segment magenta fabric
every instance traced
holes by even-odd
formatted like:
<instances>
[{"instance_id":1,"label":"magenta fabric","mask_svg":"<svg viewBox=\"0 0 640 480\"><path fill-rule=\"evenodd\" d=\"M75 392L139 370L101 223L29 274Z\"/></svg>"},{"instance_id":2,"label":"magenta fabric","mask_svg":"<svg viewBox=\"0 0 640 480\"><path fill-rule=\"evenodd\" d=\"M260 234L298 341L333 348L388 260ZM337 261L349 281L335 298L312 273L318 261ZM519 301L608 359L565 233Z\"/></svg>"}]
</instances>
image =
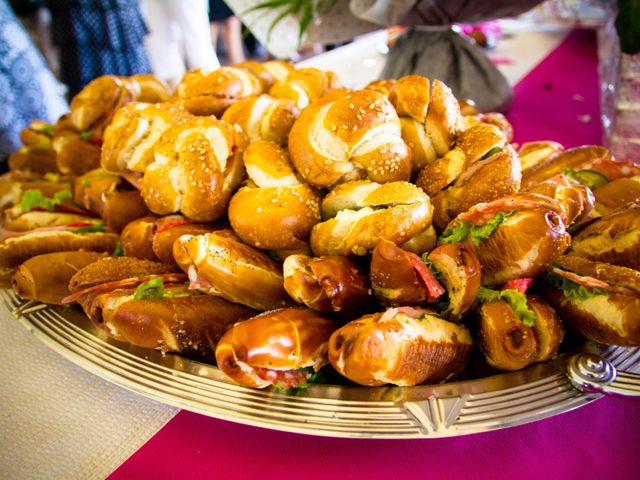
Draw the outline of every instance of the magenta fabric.
<instances>
[{"instance_id":1,"label":"magenta fabric","mask_svg":"<svg viewBox=\"0 0 640 480\"><path fill-rule=\"evenodd\" d=\"M182 411L111 475L111 480L128 479L278 479L412 479L416 478L469 480L479 478L504 479L640 479L640 401L617 398L604 398L579 409L546 420L508 429L464 437L430 440L365 440L325 438L285 433L236 424ZM601 132L598 121L595 37L592 32L576 31L516 87L516 95L510 116L515 128L517 141L552 139L569 146L599 142Z\"/></svg>"}]
</instances>

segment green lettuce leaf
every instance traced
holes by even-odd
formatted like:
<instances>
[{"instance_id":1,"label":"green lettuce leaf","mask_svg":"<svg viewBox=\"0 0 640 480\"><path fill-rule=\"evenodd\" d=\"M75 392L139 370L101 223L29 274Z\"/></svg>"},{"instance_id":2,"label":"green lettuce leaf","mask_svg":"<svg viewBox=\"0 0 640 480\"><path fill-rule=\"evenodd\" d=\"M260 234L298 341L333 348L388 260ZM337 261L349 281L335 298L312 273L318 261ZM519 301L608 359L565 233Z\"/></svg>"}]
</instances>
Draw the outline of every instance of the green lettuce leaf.
<instances>
[{"instance_id":1,"label":"green lettuce leaf","mask_svg":"<svg viewBox=\"0 0 640 480\"><path fill-rule=\"evenodd\" d=\"M72 233L80 234L87 233L102 233L106 232L106 229L104 224L103 223L99 223L99 224L81 227L71 230Z\"/></svg>"},{"instance_id":2,"label":"green lettuce leaf","mask_svg":"<svg viewBox=\"0 0 640 480\"><path fill-rule=\"evenodd\" d=\"M164 283L161 277L157 277L142 283L136 288L134 295L134 300L153 299L158 298L162 298L165 296L164 287Z\"/></svg>"},{"instance_id":3,"label":"green lettuce leaf","mask_svg":"<svg viewBox=\"0 0 640 480\"><path fill-rule=\"evenodd\" d=\"M465 221L457 221L455 226L446 230L438 239L440 243L457 243L462 242L469 236L474 245L480 245L484 240L488 239L504 220L515 214L519 210L514 210L510 212L499 212L485 224L481 226L477 226Z\"/></svg>"},{"instance_id":4,"label":"green lettuce leaf","mask_svg":"<svg viewBox=\"0 0 640 480\"><path fill-rule=\"evenodd\" d=\"M455 225L446 229L443 233L437 240L441 243L461 243L466 239L470 232L472 226L469 222L461 221L457 221Z\"/></svg>"},{"instance_id":5,"label":"green lettuce leaf","mask_svg":"<svg viewBox=\"0 0 640 480\"><path fill-rule=\"evenodd\" d=\"M118 241L114 250L113 255L113 256L120 257L124 256L124 253L123 248L120 241Z\"/></svg>"},{"instance_id":6,"label":"green lettuce leaf","mask_svg":"<svg viewBox=\"0 0 640 480\"><path fill-rule=\"evenodd\" d=\"M477 298L481 302L485 302L495 300L504 300L512 309L525 326L530 327L534 325L536 318L535 312L528 307L527 302L526 295L514 289L495 290L484 287L480 287Z\"/></svg>"},{"instance_id":7,"label":"green lettuce leaf","mask_svg":"<svg viewBox=\"0 0 640 480\"><path fill-rule=\"evenodd\" d=\"M610 293L605 290L597 288L588 288L562 276L551 272L547 272L544 277L548 284L555 288L561 289L567 298L585 300L600 295L607 295Z\"/></svg>"},{"instance_id":8,"label":"green lettuce leaf","mask_svg":"<svg viewBox=\"0 0 640 480\"><path fill-rule=\"evenodd\" d=\"M45 197L40 190L34 189L28 189L23 193L20 204L20 207L23 212L27 212L37 208L41 208L49 211L53 211L56 205L64 203L65 201L73 198L73 193L69 190L64 190L55 193L53 198Z\"/></svg>"}]
</instances>

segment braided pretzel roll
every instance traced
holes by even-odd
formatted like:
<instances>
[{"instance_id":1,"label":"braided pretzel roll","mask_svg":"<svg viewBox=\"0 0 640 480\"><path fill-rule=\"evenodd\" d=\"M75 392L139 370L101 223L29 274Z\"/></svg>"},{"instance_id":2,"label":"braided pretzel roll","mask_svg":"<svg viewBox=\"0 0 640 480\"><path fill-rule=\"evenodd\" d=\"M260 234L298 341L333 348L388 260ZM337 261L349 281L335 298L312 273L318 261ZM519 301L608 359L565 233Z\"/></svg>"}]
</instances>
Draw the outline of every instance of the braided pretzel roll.
<instances>
[{"instance_id":1,"label":"braided pretzel roll","mask_svg":"<svg viewBox=\"0 0 640 480\"><path fill-rule=\"evenodd\" d=\"M133 102L118 110L109 126L104 130L104 140L101 153L101 165L106 171L117 172L131 171L143 173L154 160L154 148L163 133L171 126L190 116L187 111L174 104L154 104Z\"/></svg>"},{"instance_id":2,"label":"braided pretzel roll","mask_svg":"<svg viewBox=\"0 0 640 480\"><path fill-rule=\"evenodd\" d=\"M141 192L146 204L153 213L164 215L180 212L191 220L204 222L213 221L225 214L231 195L242 181L244 174L242 155L246 142L244 134L238 129L212 117L190 117L168 129L162 136L155 147L155 159L145 171L141 187Z\"/></svg>"},{"instance_id":3,"label":"braided pretzel roll","mask_svg":"<svg viewBox=\"0 0 640 480\"><path fill-rule=\"evenodd\" d=\"M504 146L507 142L504 136L496 127L489 125L477 125L465 131L459 136L456 146L442 157L427 165L420 172L415 183L429 195L433 196L457 180L467 168L493 151Z\"/></svg>"},{"instance_id":4,"label":"braided pretzel roll","mask_svg":"<svg viewBox=\"0 0 640 480\"><path fill-rule=\"evenodd\" d=\"M433 222L436 228L442 230L454 217L481 202L490 202L519 191L521 183L521 176L520 163L516 153L510 145L506 145L502 150L485 159L474 163L449 187L437 193L432 199L434 210Z\"/></svg>"},{"instance_id":5,"label":"braided pretzel roll","mask_svg":"<svg viewBox=\"0 0 640 480\"><path fill-rule=\"evenodd\" d=\"M413 151L413 163L412 170L414 175L422 168L446 154L453 146L455 140L461 129L461 115L459 105L452 92L445 84L438 80L431 82L425 77L417 75L411 75L399 78L388 96L400 118L403 138Z\"/></svg>"},{"instance_id":6,"label":"braided pretzel roll","mask_svg":"<svg viewBox=\"0 0 640 480\"><path fill-rule=\"evenodd\" d=\"M384 95L388 97L396 84L397 80L391 79L382 79L380 80L375 80L366 85L363 89L371 90L375 91Z\"/></svg>"},{"instance_id":7,"label":"braided pretzel roll","mask_svg":"<svg viewBox=\"0 0 640 480\"><path fill-rule=\"evenodd\" d=\"M384 313L377 313L364 316L347 324L334 332L329 340L328 355L330 363L342 375L359 384L369 386L376 386L388 383L401 386L410 386L426 382L433 383L441 382L461 371L468 361L472 348L472 339L466 327L445 320L430 311L405 307L387 309Z\"/></svg>"},{"instance_id":8,"label":"braided pretzel roll","mask_svg":"<svg viewBox=\"0 0 640 480\"><path fill-rule=\"evenodd\" d=\"M320 187L330 187L341 182L366 178L382 183L409 179L411 170L411 151L401 138L399 119L392 105L382 94L369 90L360 90L337 96L330 101L322 101L305 109L295 123L289 136L289 148L292 162L302 177L312 185Z\"/></svg>"},{"instance_id":9,"label":"braided pretzel roll","mask_svg":"<svg viewBox=\"0 0 640 480\"><path fill-rule=\"evenodd\" d=\"M285 260L283 265L285 290L295 301L320 312L363 312L372 302L372 292L369 278L365 271L354 262L344 257L338 256L325 256L316 258L305 255L290 255Z\"/></svg>"},{"instance_id":10,"label":"braided pretzel roll","mask_svg":"<svg viewBox=\"0 0 640 480\"><path fill-rule=\"evenodd\" d=\"M86 86L72 99L70 106L70 118L74 127L81 132L107 125L118 108L136 99L136 88L128 79L111 75L105 75L95 79Z\"/></svg>"},{"instance_id":11,"label":"braided pretzel roll","mask_svg":"<svg viewBox=\"0 0 640 480\"><path fill-rule=\"evenodd\" d=\"M372 251L382 238L401 245L430 227L433 210L428 196L417 187L407 182L395 182L382 184L366 181L355 181L339 185L325 197L322 203L322 217L328 220L316 225L311 232L311 248L316 256L329 255L360 256Z\"/></svg>"},{"instance_id":12,"label":"braided pretzel roll","mask_svg":"<svg viewBox=\"0 0 640 480\"><path fill-rule=\"evenodd\" d=\"M264 253L239 241L230 230L223 230L195 236L184 235L174 242L173 249L174 258L182 270L188 273L191 282L190 287L211 295L220 296L230 301L242 304L261 311L276 309L295 304L284 290L284 281L281 266Z\"/></svg>"},{"instance_id":13,"label":"braided pretzel roll","mask_svg":"<svg viewBox=\"0 0 640 480\"><path fill-rule=\"evenodd\" d=\"M300 112L294 101L286 99L277 99L268 95L260 95L260 96L243 99L230 106L221 117L223 121L240 126L251 142L262 140L269 140L281 145L286 145L289 133Z\"/></svg>"},{"instance_id":14,"label":"braided pretzel roll","mask_svg":"<svg viewBox=\"0 0 640 480\"><path fill-rule=\"evenodd\" d=\"M244 154L244 162L250 181L248 185L239 189L231 199L228 212L230 223L235 232L244 242L259 248L273 250L296 250L308 248L308 242L311 230L320 220L320 196L315 190L297 178L285 150L272 142L259 141L249 145Z\"/></svg>"},{"instance_id":15,"label":"braided pretzel roll","mask_svg":"<svg viewBox=\"0 0 640 480\"><path fill-rule=\"evenodd\" d=\"M168 101L171 95L171 90L168 84L159 78L151 74L136 74L128 78L129 81L133 86L136 92L136 100L140 102L153 103L159 103Z\"/></svg>"},{"instance_id":16,"label":"braided pretzel roll","mask_svg":"<svg viewBox=\"0 0 640 480\"><path fill-rule=\"evenodd\" d=\"M274 60L263 62L258 62L249 60L234 65L234 67L246 70L258 78L262 86L264 92L266 92L277 82L283 82L294 69L293 64L287 61L278 60Z\"/></svg>"},{"instance_id":17,"label":"braided pretzel roll","mask_svg":"<svg viewBox=\"0 0 640 480\"><path fill-rule=\"evenodd\" d=\"M177 88L178 97L181 104L190 112L195 115L214 115L219 118L229 106L241 99L251 96L262 94L262 86L258 78L248 71L240 68L232 67L221 67L215 70L208 72L201 70L194 70L186 74Z\"/></svg>"},{"instance_id":18,"label":"braided pretzel roll","mask_svg":"<svg viewBox=\"0 0 640 480\"><path fill-rule=\"evenodd\" d=\"M324 71L314 68L303 68L301 69L293 70L284 81L277 82L271 87L268 93L274 97L294 100L299 109L303 109L320 98L333 89L338 89L343 86L337 76L332 71Z\"/></svg>"}]
</instances>

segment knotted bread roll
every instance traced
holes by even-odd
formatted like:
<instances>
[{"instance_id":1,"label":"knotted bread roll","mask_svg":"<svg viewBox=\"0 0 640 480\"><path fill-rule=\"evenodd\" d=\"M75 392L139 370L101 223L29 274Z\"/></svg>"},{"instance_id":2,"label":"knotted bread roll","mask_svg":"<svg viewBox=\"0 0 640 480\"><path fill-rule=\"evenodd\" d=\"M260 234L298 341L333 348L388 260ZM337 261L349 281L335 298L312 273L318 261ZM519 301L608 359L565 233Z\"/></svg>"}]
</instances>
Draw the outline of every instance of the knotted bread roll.
<instances>
[{"instance_id":1,"label":"knotted bread roll","mask_svg":"<svg viewBox=\"0 0 640 480\"><path fill-rule=\"evenodd\" d=\"M137 74L129 77L129 82L133 84L133 86L136 91L136 100L141 102L154 103L167 102L171 95L171 90L169 86L166 82L151 74Z\"/></svg>"},{"instance_id":2,"label":"knotted bread roll","mask_svg":"<svg viewBox=\"0 0 640 480\"><path fill-rule=\"evenodd\" d=\"M413 184L406 182L396 182L381 184L368 181L355 181L339 185L325 197L322 203L322 215L325 221L314 226L310 238L312 250L316 256L329 255L360 256L372 251L382 238L401 245L430 228L433 210L428 196Z\"/></svg>"},{"instance_id":3,"label":"knotted bread roll","mask_svg":"<svg viewBox=\"0 0 640 480\"><path fill-rule=\"evenodd\" d=\"M461 115L459 105L452 92L445 84L438 80L431 82L425 77L417 75L410 75L398 79L388 95L400 118L403 138L413 151L413 173L417 174L420 169L446 154L453 147L455 139L461 130Z\"/></svg>"},{"instance_id":4,"label":"knotted bread roll","mask_svg":"<svg viewBox=\"0 0 640 480\"><path fill-rule=\"evenodd\" d=\"M230 124L237 124L245 133L251 142L255 142L259 140L269 140L281 145L286 145L289 133L300 112L294 101L286 99L277 99L268 95L261 95L244 99L230 106L222 116L222 120Z\"/></svg>"},{"instance_id":5,"label":"knotted bread roll","mask_svg":"<svg viewBox=\"0 0 640 480\"><path fill-rule=\"evenodd\" d=\"M244 174L242 156L246 143L246 138L240 130L212 117L191 117L170 128L162 135L155 148L155 160L147 167L142 181L141 192L146 204L152 212L161 215L181 212L190 220L207 222L216 220L225 214L230 197L242 181Z\"/></svg>"},{"instance_id":6,"label":"knotted bread roll","mask_svg":"<svg viewBox=\"0 0 640 480\"><path fill-rule=\"evenodd\" d=\"M293 100L300 109L303 109L323 96L331 90L341 88L342 85L336 74L330 71L324 71L314 68L301 68L303 69L294 70L282 81L275 83L268 92L272 97L289 99Z\"/></svg>"},{"instance_id":7,"label":"knotted bread roll","mask_svg":"<svg viewBox=\"0 0 640 480\"><path fill-rule=\"evenodd\" d=\"M330 187L341 182L365 178L382 183L409 179L411 171L411 151L402 139L400 129L400 121L392 105L382 94L369 90L361 90L335 96L328 101L322 101L305 109L295 123L289 136L289 148L292 162L302 177L311 184L320 187Z\"/></svg>"},{"instance_id":8,"label":"knotted bread roll","mask_svg":"<svg viewBox=\"0 0 640 480\"><path fill-rule=\"evenodd\" d=\"M221 67L213 71L195 70L188 72L177 87L177 91L180 102L188 111L195 115L214 115L219 118L230 105L241 99L262 93L262 85L256 76L244 69L232 67Z\"/></svg>"},{"instance_id":9,"label":"knotted bread roll","mask_svg":"<svg viewBox=\"0 0 640 480\"><path fill-rule=\"evenodd\" d=\"M190 116L188 112L177 105L169 103L161 104L154 104L134 102L120 108L104 132L104 140L101 153L101 164L104 169L111 172L119 172L130 171L143 173L154 160L154 147L162 135L169 127Z\"/></svg>"},{"instance_id":10,"label":"knotted bread roll","mask_svg":"<svg viewBox=\"0 0 640 480\"><path fill-rule=\"evenodd\" d=\"M246 70L256 76L260 82L264 92L267 92L275 83L284 81L287 77L294 69L293 64L287 61L278 60L274 60L263 62L258 62L249 60L234 65L235 68L240 68Z\"/></svg>"},{"instance_id":11,"label":"knotted bread roll","mask_svg":"<svg viewBox=\"0 0 640 480\"><path fill-rule=\"evenodd\" d=\"M248 185L238 190L231 200L228 213L232 228L243 241L258 248L273 250L307 250L311 230L320 220L320 196L314 189L297 178L285 150L272 142L260 141L250 144L244 154L244 164L250 180Z\"/></svg>"}]
</instances>

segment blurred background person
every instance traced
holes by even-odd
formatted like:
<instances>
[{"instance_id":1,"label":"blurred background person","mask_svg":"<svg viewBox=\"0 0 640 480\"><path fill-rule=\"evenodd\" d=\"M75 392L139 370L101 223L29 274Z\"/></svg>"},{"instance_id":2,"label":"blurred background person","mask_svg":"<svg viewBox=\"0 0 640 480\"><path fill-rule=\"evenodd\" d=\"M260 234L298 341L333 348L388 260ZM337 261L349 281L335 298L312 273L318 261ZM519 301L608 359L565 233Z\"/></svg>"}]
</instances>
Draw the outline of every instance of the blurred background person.
<instances>
[{"instance_id":1,"label":"blurred background person","mask_svg":"<svg viewBox=\"0 0 640 480\"><path fill-rule=\"evenodd\" d=\"M38 50L8 4L6 0L0 0L0 162L0 169L6 170L6 159L10 153L20 147L19 131L27 127L32 120L37 119L53 122L61 115L69 110L63 95L64 88L57 81Z\"/></svg>"},{"instance_id":2,"label":"blurred background person","mask_svg":"<svg viewBox=\"0 0 640 480\"><path fill-rule=\"evenodd\" d=\"M51 23L53 43L60 49L60 80L69 87L68 97L72 97L94 78L106 74L128 76L139 73L150 73L150 67L144 45L144 38L146 31L137 0L46 0L45 4L52 13Z\"/></svg>"},{"instance_id":3,"label":"blurred background person","mask_svg":"<svg viewBox=\"0 0 640 480\"><path fill-rule=\"evenodd\" d=\"M142 0L142 11L149 30L145 42L154 74L174 86L179 82L187 69L200 68L210 70L220 67L217 56L210 40L210 34L208 22L208 0Z\"/></svg>"},{"instance_id":4,"label":"blurred background person","mask_svg":"<svg viewBox=\"0 0 640 480\"><path fill-rule=\"evenodd\" d=\"M241 62L245 60L245 56L242 37L242 24L238 17L236 17L232 11L223 0L209 0L209 16L211 36L211 40L214 50L216 49L218 37L221 36L223 41L225 56L229 65L233 65Z\"/></svg>"}]
</instances>

